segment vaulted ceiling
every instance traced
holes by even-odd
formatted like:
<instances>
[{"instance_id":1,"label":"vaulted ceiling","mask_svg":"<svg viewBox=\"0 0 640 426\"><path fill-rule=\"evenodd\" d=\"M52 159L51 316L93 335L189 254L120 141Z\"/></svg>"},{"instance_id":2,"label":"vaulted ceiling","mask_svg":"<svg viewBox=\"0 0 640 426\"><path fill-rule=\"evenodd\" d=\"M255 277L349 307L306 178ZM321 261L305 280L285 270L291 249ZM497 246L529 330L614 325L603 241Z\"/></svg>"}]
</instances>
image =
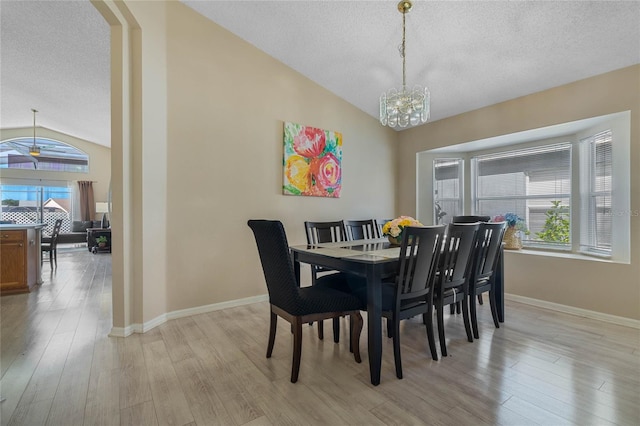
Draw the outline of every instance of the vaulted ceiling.
<instances>
[{"instance_id":1,"label":"vaulted ceiling","mask_svg":"<svg viewBox=\"0 0 640 426\"><path fill-rule=\"evenodd\" d=\"M413 9L407 16L407 85L426 85L430 88L432 121L631 65L640 63L640 1L430 1L414 0ZM0 128L32 126L31 107L40 110L37 121L39 125L104 145L110 146L109 27L89 1L3 1L0 6L1 29L0 48ZM393 87L400 88L402 80L402 62L397 49L401 41L402 16L397 9L397 1L180 1L369 114L377 118L380 93Z\"/></svg>"}]
</instances>

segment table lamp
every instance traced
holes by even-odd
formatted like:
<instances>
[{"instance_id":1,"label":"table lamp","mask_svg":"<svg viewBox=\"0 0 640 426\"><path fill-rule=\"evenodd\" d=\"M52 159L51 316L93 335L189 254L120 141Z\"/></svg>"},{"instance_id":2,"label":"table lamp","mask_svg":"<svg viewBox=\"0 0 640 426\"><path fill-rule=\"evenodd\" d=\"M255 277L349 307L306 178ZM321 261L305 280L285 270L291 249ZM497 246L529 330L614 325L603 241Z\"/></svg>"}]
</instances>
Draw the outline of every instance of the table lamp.
<instances>
[{"instance_id":1,"label":"table lamp","mask_svg":"<svg viewBox=\"0 0 640 426\"><path fill-rule=\"evenodd\" d=\"M109 228L108 211L109 213L108 203L106 202L96 202L96 214L102 213L101 226L101 228Z\"/></svg>"}]
</instances>

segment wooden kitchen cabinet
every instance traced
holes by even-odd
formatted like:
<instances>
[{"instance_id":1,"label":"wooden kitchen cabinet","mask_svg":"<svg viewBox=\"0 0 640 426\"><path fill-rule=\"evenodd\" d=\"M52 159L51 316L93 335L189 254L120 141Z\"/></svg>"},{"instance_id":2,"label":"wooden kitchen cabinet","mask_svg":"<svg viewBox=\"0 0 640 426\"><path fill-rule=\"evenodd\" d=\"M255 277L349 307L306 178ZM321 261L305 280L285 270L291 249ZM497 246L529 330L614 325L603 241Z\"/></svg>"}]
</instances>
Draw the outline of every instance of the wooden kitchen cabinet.
<instances>
[{"instance_id":1,"label":"wooden kitchen cabinet","mask_svg":"<svg viewBox=\"0 0 640 426\"><path fill-rule=\"evenodd\" d=\"M8 294L29 292L34 285L40 282L40 227L26 226L21 228L17 225L15 226L2 226L0 229L0 293L3 295Z\"/></svg>"}]
</instances>

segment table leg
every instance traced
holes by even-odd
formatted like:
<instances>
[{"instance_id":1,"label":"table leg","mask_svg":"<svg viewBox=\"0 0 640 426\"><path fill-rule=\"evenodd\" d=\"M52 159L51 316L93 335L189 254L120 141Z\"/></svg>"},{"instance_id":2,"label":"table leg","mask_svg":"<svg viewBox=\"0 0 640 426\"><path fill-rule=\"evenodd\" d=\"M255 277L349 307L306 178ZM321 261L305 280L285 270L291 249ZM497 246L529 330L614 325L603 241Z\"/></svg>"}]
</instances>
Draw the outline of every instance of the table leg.
<instances>
[{"instance_id":1,"label":"table leg","mask_svg":"<svg viewBox=\"0 0 640 426\"><path fill-rule=\"evenodd\" d=\"M367 310L368 332L368 345L369 363L371 383L376 386L380 383L381 367L382 345L381 294L381 274L380 269L372 265L368 265L366 270L367 282Z\"/></svg>"},{"instance_id":2,"label":"table leg","mask_svg":"<svg viewBox=\"0 0 640 426\"><path fill-rule=\"evenodd\" d=\"M300 277L300 264L297 260L294 253L291 253L291 257L294 267L294 273L297 284L299 288L301 284Z\"/></svg>"}]
</instances>

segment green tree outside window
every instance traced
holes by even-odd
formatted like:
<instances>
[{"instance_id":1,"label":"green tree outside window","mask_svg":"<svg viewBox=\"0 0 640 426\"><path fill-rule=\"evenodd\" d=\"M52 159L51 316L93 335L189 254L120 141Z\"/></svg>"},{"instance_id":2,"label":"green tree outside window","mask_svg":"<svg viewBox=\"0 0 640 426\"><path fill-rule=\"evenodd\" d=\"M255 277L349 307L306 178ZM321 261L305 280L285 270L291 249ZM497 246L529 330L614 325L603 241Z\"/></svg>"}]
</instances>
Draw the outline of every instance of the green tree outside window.
<instances>
[{"instance_id":1,"label":"green tree outside window","mask_svg":"<svg viewBox=\"0 0 640 426\"><path fill-rule=\"evenodd\" d=\"M570 243L570 223L567 217L568 207L561 205L561 201L552 201L552 208L546 211L546 218L543 230L541 232L537 232L536 235L539 239L546 242L563 243Z\"/></svg>"}]
</instances>

